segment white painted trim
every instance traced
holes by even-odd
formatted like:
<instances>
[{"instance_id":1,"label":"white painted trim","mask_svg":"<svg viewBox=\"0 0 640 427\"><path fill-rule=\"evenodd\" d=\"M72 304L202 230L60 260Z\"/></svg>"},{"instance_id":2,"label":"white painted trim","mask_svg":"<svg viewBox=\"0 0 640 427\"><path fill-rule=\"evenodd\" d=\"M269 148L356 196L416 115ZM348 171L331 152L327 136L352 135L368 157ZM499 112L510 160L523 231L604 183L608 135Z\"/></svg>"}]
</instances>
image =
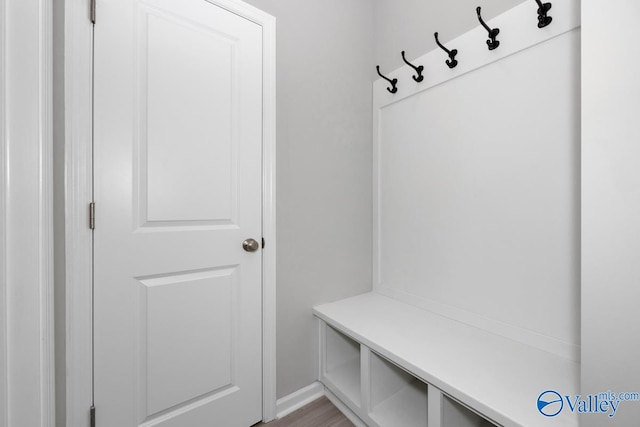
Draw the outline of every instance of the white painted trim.
<instances>
[{"instance_id":1,"label":"white painted trim","mask_svg":"<svg viewBox=\"0 0 640 427\"><path fill-rule=\"evenodd\" d=\"M39 209L38 213L39 227L39 288L40 338L41 346L40 351L41 381L40 390L41 412L41 426L46 427L55 427L55 356L54 301L54 272L53 169L53 17L52 1L48 0L40 0L38 5L39 13L38 19L39 25L39 98L38 103L40 164L39 191Z\"/></svg>"},{"instance_id":2,"label":"white painted trim","mask_svg":"<svg viewBox=\"0 0 640 427\"><path fill-rule=\"evenodd\" d=\"M274 419L276 412L276 345L277 341L276 332L276 285L277 281L276 262L276 250L277 246L276 231L276 148L277 144L276 133L276 23L275 18L266 15L263 25L263 91L264 95L263 104L263 236L266 243L263 252L263 419L267 422Z\"/></svg>"},{"instance_id":3,"label":"white painted trim","mask_svg":"<svg viewBox=\"0 0 640 427\"><path fill-rule=\"evenodd\" d=\"M7 266L7 243L6 226L8 210L7 205L8 181L8 159L6 129L6 116L5 112L6 94L5 55L6 51L5 36L7 24L5 16L6 0L0 0L0 427L8 427L8 421L7 346L7 276L6 272Z\"/></svg>"},{"instance_id":4,"label":"white painted trim","mask_svg":"<svg viewBox=\"0 0 640 427\"><path fill-rule=\"evenodd\" d=\"M444 425L444 410L443 406L444 402L444 396L441 390L431 384L427 384L427 408L428 406L427 414L428 420L427 425L430 426L436 426L436 427Z\"/></svg>"},{"instance_id":5,"label":"white painted trim","mask_svg":"<svg viewBox=\"0 0 640 427\"><path fill-rule=\"evenodd\" d=\"M348 407L335 395L328 389L324 390L326 396L334 405L338 409L357 427L369 427Z\"/></svg>"},{"instance_id":6,"label":"white painted trim","mask_svg":"<svg viewBox=\"0 0 640 427\"><path fill-rule=\"evenodd\" d=\"M325 395L325 387L318 380L308 386L277 400L277 418L280 419L316 400Z\"/></svg>"},{"instance_id":7,"label":"white painted trim","mask_svg":"<svg viewBox=\"0 0 640 427\"><path fill-rule=\"evenodd\" d=\"M88 19L87 1L83 0L67 0L65 7L65 170L66 283L67 361L67 427L86 427L89 419L88 409L93 401L92 366L92 303L91 234L87 226L87 207L92 198L91 176L92 142L92 48L93 28ZM207 0L263 26L263 233L266 243L263 253L263 421L272 421L276 415L276 167L276 33L275 18L246 3L236 0Z\"/></svg>"},{"instance_id":8,"label":"white painted trim","mask_svg":"<svg viewBox=\"0 0 640 427\"><path fill-rule=\"evenodd\" d=\"M33 2L3 1L0 6L1 36L0 84L2 95L0 118L2 146L0 150L0 208L2 216L0 228L1 239L0 260L0 304L2 308L0 355L0 426L27 425L38 427L53 427L55 422L55 399L53 267L53 215L52 60L52 4L47 0Z\"/></svg>"},{"instance_id":9,"label":"white painted trim","mask_svg":"<svg viewBox=\"0 0 640 427\"><path fill-rule=\"evenodd\" d=\"M319 381L317 381L289 395L277 400L277 419L280 419L324 396L325 396L357 427L368 427L360 418Z\"/></svg>"},{"instance_id":10,"label":"white painted trim","mask_svg":"<svg viewBox=\"0 0 640 427\"><path fill-rule=\"evenodd\" d=\"M551 14L554 23L542 29L537 28L537 5L533 2L525 2L486 22L492 28L500 28L498 39L501 43L498 49L489 52L485 43L487 32L480 24L473 29L450 41L444 41L445 45L459 49L458 66L451 70L443 63L448 56L436 46L433 50L411 61L411 62L425 66L424 80L419 84L414 82L411 76L416 73L411 67L403 66L387 73L389 78L399 78L398 93L392 94L386 90L388 83L379 77L373 84L374 121L380 109L438 85L505 58L561 35L574 29L580 27L580 0L566 0L553 3L553 8Z\"/></svg>"},{"instance_id":11,"label":"white painted trim","mask_svg":"<svg viewBox=\"0 0 640 427\"><path fill-rule=\"evenodd\" d=\"M372 357L372 353L369 347L360 344L360 408L365 414L369 414L373 411L372 398L371 361Z\"/></svg>"},{"instance_id":12,"label":"white painted trim","mask_svg":"<svg viewBox=\"0 0 640 427\"><path fill-rule=\"evenodd\" d=\"M65 69L64 73L65 83L64 103L66 112L65 117L65 255L66 281L65 287L66 319L66 426L71 427L85 427L89 425L89 409L93 402L92 358L92 234L88 227L87 216L88 203L92 200L92 49L93 27L88 18L88 3L84 0L65 0Z\"/></svg>"},{"instance_id":13,"label":"white painted trim","mask_svg":"<svg viewBox=\"0 0 640 427\"><path fill-rule=\"evenodd\" d=\"M380 114L384 108L448 81L574 30L580 27L580 0L568 0L554 3L552 11L553 23L542 29L537 28L536 11L537 7L534 2L525 2L488 21L488 25L493 28L500 28L500 48L490 52L484 43L486 39L486 31L481 25L450 41L445 41L445 45L459 49L459 66L450 70L445 64L446 55L438 48L411 61L425 67L425 78L419 85L413 81L412 76L415 72L411 67L403 66L387 74L389 78L397 78L399 82L397 94L392 94L387 91L388 83L382 79L377 79L373 84L373 225L373 291L456 320L466 323L575 361L580 361L580 346L574 343L567 343L547 336L453 307L442 304L400 291L381 281L380 219L379 215L380 209Z\"/></svg>"}]
</instances>

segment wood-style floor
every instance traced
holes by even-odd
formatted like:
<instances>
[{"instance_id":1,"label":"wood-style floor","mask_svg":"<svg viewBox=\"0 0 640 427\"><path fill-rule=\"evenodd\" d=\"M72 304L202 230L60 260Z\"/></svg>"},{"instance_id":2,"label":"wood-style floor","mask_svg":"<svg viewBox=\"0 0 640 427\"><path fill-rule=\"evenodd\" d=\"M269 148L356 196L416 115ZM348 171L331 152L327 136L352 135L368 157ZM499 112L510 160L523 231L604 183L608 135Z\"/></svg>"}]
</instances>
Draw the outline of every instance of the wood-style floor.
<instances>
[{"instance_id":1,"label":"wood-style floor","mask_svg":"<svg viewBox=\"0 0 640 427\"><path fill-rule=\"evenodd\" d=\"M256 424L254 427L351 427L355 426L325 397L323 397L280 419L266 424L262 423Z\"/></svg>"}]
</instances>

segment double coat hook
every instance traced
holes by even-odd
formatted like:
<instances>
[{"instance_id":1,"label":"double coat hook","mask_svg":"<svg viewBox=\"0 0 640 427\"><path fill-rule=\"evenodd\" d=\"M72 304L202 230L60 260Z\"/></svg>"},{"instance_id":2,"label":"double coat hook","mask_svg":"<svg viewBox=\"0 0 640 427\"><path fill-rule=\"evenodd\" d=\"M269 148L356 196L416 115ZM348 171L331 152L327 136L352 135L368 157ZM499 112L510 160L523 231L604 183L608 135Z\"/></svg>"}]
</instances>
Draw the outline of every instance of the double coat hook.
<instances>
[{"instance_id":1,"label":"double coat hook","mask_svg":"<svg viewBox=\"0 0 640 427\"><path fill-rule=\"evenodd\" d=\"M421 65L417 67L412 64L408 61L407 60L405 56L405 51L401 52L404 62L410 66L417 72L417 76L415 75L411 77L417 82L422 82L424 78L422 74L423 70L424 70L424 66Z\"/></svg>"},{"instance_id":2,"label":"double coat hook","mask_svg":"<svg viewBox=\"0 0 640 427\"><path fill-rule=\"evenodd\" d=\"M396 79L398 78L390 79L381 74L380 69L380 65L376 66L376 67L378 75L389 82L392 85L391 88L387 88L387 89L390 93L395 94L397 91L397 85L398 79Z\"/></svg>"},{"instance_id":3,"label":"double coat hook","mask_svg":"<svg viewBox=\"0 0 640 427\"><path fill-rule=\"evenodd\" d=\"M457 56L458 50L456 49L450 50L448 49L439 42L438 36L438 32L435 32L434 35L437 45L441 48L448 54L450 60L446 60L446 62L447 66L452 69L457 66L458 62L455 58L456 54Z\"/></svg>"},{"instance_id":4,"label":"double coat hook","mask_svg":"<svg viewBox=\"0 0 640 427\"><path fill-rule=\"evenodd\" d=\"M500 45L500 41L497 41L496 38L501 31L497 28L491 29L484 21L481 15L481 8L479 5L476 9L478 19L482 25L488 32L488 37L491 39L486 41L489 50L494 50Z\"/></svg>"},{"instance_id":5,"label":"double coat hook","mask_svg":"<svg viewBox=\"0 0 640 427\"><path fill-rule=\"evenodd\" d=\"M546 15L551 8L552 4L550 3L542 3L541 0L536 0L538 7L538 28L544 28L552 22L552 17Z\"/></svg>"}]
</instances>

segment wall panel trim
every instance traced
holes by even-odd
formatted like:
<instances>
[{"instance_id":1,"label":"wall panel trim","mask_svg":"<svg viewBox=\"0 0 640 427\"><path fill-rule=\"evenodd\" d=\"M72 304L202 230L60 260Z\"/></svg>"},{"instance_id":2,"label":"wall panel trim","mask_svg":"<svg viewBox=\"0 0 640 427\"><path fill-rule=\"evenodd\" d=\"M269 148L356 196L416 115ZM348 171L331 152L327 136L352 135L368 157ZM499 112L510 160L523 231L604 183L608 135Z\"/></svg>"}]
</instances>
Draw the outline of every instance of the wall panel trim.
<instances>
[{"instance_id":1,"label":"wall panel trim","mask_svg":"<svg viewBox=\"0 0 640 427\"><path fill-rule=\"evenodd\" d=\"M387 77L399 79L397 94L391 94L386 89L388 83L382 79L374 81L373 90L374 121L379 109L451 80L566 33L580 26L580 0L565 0L561 2L554 2L550 14L553 18L553 23L542 29L537 28L536 2L525 2L486 22L492 28L501 28L498 38L501 42L500 47L492 51L488 50L485 43L487 36L486 30L480 25L445 44L451 49L456 48L460 51L456 59L460 62L455 68L449 69L445 64L446 54L438 47L410 62L424 66L424 80L418 84L413 81L414 70L406 65L388 73Z\"/></svg>"}]
</instances>

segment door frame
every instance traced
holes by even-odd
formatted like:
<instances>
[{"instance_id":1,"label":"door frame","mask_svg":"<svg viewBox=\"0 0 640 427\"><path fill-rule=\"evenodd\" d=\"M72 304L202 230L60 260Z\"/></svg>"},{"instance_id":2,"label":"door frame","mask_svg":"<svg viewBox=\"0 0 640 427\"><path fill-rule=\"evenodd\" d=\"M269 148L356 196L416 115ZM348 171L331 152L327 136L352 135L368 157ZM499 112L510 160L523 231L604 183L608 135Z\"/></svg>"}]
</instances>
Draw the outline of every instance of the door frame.
<instances>
[{"instance_id":1,"label":"door frame","mask_svg":"<svg viewBox=\"0 0 640 427\"><path fill-rule=\"evenodd\" d=\"M93 383L92 366L93 348L92 277L92 233L88 226L88 204L93 200L92 177L92 123L93 25L90 20L90 2L86 0L66 0L65 17L65 221L66 308L66 427L86 427L89 423L89 410L93 402ZM262 26L263 33L263 113L262 224L265 246L263 250L262 289L262 362L263 368L262 391L262 407L263 421L272 421L276 415L276 172L276 18L240 0L205 0ZM97 0L97 21L99 26L100 4ZM99 227L99 210L96 218Z\"/></svg>"},{"instance_id":2,"label":"door frame","mask_svg":"<svg viewBox=\"0 0 640 427\"><path fill-rule=\"evenodd\" d=\"M52 77L53 43L53 6L50 0L21 1L11 0L0 0L0 427L27 425L35 427L51 427L55 425L54 300L53 203L54 199L53 176L53 84Z\"/></svg>"}]
</instances>

